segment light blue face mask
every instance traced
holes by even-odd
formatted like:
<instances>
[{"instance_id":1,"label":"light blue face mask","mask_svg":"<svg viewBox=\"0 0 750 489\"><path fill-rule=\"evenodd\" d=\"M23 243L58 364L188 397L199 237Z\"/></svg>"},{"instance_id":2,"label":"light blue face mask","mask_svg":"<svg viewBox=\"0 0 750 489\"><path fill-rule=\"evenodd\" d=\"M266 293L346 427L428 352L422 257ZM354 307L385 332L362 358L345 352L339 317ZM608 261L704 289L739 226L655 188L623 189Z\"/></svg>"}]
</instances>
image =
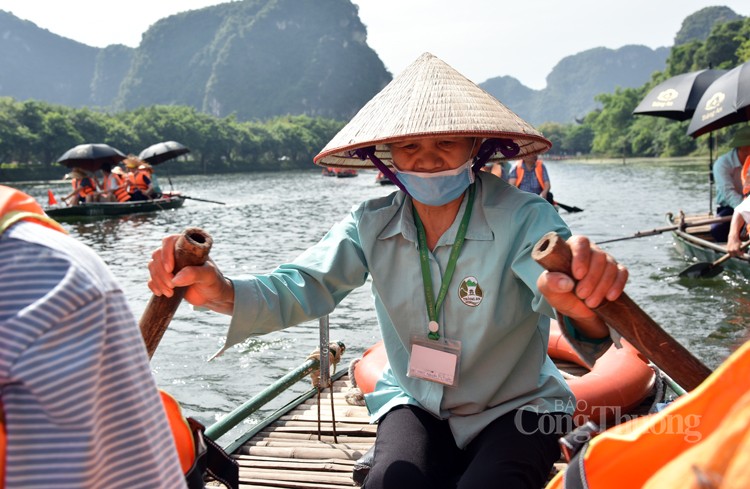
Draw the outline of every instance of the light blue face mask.
<instances>
[{"instance_id":1,"label":"light blue face mask","mask_svg":"<svg viewBox=\"0 0 750 489\"><path fill-rule=\"evenodd\" d=\"M404 186L413 199L430 206L441 206L459 198L468 187L476 179L472 168L473 159L469 159L465 164L458 168L432 173L403 171L397 170L397 177Z\"/></svg>"}]
</instances>

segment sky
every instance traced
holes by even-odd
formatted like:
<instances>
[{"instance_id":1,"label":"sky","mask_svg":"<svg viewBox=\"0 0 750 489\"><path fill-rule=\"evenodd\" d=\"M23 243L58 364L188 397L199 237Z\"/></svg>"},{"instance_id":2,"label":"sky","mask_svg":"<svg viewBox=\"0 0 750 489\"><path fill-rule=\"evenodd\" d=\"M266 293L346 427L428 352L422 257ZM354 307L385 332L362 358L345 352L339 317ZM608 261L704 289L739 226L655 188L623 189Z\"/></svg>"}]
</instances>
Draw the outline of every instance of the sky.
<instances>
[{"instance_id":1,"label":"sky","mask_svg":"<svg viewBox=\"0 0 750 489\"><path fill-rule=\"evenodd\" d=\"M478 84L497 76L512 76L530 88L541 89L546 86L546 77L558 62L565 57L596 47L619 48L626 45L639 44L653 48L670 46L686 17L707 6L728 6L741 15L750 17L750 0L566 0L352 0L359 8L359 14L368 31L368 44L378 55L390 72L396 75L424 52L431 52ZM59 35L96 47L118 44L137 47L144 32L159 19L184 11L227 2L227 0L130 0L124 1L92 0L0 0L0 8Z\"/></svg>"}]
</instances>

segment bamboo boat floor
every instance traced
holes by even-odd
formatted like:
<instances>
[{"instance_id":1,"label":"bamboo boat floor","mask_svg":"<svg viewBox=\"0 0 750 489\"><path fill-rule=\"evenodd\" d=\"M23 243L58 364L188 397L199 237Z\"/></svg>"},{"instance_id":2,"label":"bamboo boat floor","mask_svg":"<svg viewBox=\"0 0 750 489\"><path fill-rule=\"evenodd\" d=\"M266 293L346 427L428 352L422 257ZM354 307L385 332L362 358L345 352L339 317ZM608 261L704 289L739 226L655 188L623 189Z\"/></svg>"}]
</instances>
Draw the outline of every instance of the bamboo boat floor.
<instances>
[{"instance_id":1,"label":"bamboo boat floor","mask_svg":"<svg viewBox=\"0 0 750 489\"><path fill-rule=\"evenodd\" d=\"M365 407L348 404L345 397L352 387L346 375L333 382L333 406L336 430L336 441L334 437L331 410L331 391L324 391L320 398L320 439L319 433L317 396L303 401L260 430L231 453L240 466L240 488L245 489L278 488L295 489L336 489L356 487L351 474L355 463L375 442L376 426L369 423L369 416ZM579 375L586 371L569 363L569 365L557 365L569 374ZM562 460L555 465L551 475L564 468L565 464ZM215 482L209 483L207 487L223 487Z\"/></svg>"},{"instance_id":2,"label":"bamboo boat floor","mask_svg":"<svg viewBox=\"0 0 750 489\"><path fill-rule=\"evenodd\" d=\"M233 452L233 456L240 466L240 487L244 489L269 488L308 489L335 489L356 487L352 477L353 465L375 442L376 426L369 423L369 416L365 407L349 404L345 397L352 387L346 375L333 383L333 412L332 416L331 391L323 391L320 396L320 426L318 422L318 396L304 401L265 427ZM335 423L335 440L332 420L335 416Z\"/></svg>"}]
</instances>

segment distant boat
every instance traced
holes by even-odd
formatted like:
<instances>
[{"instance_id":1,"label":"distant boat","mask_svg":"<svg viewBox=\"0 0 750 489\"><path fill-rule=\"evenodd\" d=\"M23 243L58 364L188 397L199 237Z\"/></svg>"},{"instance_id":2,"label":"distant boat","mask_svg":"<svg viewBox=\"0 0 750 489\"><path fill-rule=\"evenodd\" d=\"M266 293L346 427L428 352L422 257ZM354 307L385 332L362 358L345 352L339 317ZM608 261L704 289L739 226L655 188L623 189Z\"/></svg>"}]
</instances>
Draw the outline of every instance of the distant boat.
<instances>
[{"instance_id":1,"label":"distant boat","mask_svg":"<svg viewBox=\"0 0 750 489\"><path fill-rule=\"evenodd\" d=\"M335 168L334 170L336 178L346 178L359 176L357 170L353 169L345 168Z\"/></svg>"},{"instance_id":2,"label":"distant boat","mask_svg":"<svg viewBox=\"0 0 750 489\"><path fill-rule=\"evenodd\" d=\"M113 217L141 213L154 212L163 210L179 208L183 205L185 198L177 193L170 194L166 192L161 198L150 200L126 202L100 202L84 203L72 206L50 207L45 208L45 213L49 216L57 220L64 221L72 221Z\"/></svg>"},{"instance_id":3,"label":"distant boat","mask_svg":"<svg viewBox=\"0 0 750 489\"><path fill-rule=\"evenodd\" d=\"M322 170L322 176L328 176L340 178L356 177L358 174L357 170L353 169L345 168L341 168L327 167Z\"/></svg>"},{"instance_id":4,"label":"distant boat","mask_svg":"<svg viewBox=\"0 0 750 489\"><path fill-rule=\"evenodd\" d=\"M393 185L393 182L381 172L378 172L377 177L376 175L375 183L382 185Z\"/></svg>"}]
</instances>

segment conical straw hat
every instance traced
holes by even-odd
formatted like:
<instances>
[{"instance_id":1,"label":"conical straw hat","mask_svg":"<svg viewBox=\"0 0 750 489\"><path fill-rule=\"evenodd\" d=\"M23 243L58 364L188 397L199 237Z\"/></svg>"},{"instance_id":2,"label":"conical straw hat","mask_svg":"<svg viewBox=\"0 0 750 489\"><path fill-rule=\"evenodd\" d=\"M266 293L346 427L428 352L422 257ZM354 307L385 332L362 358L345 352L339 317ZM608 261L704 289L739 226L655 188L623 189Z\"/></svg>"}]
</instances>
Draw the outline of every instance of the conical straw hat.
<instances>
[{"instance_id":1,"label":"conical straw hat","mask_svg":"<svg viewBox=\"0 0 750 489\"><path fill-rule=\"evenodd\" d=\"M314 159L315 163L321 166L359 168L375 167L369 159L361 160L352 150L376 145L376 156L389 166L391 155L386 144L406 138L431 137L442 135L510 139L520 147L517 158L547 151L551 146L551 142L535 129L493 97L440 59L429 53L424 53L369 101ZM505 159L499 153L494 159Z\"/></svg>"}]
</instances>

